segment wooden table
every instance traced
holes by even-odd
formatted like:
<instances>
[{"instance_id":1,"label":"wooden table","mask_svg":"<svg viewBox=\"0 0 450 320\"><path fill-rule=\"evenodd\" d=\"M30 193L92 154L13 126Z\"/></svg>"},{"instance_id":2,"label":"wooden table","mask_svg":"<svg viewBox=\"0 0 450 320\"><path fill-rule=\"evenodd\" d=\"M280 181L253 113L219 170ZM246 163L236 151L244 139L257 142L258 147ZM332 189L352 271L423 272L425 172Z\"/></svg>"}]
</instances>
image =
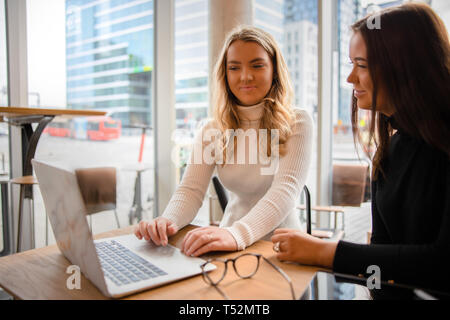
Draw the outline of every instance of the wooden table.
<instances>
[{"instance_id":1,"label":"wooden table","mask_svg":"<svg viewBox=\"0 0 450 320\"><path fill-rule=\"evenodd\" d=\"M39 139L47 124L53 120L55 116L75 117L78 116L101 116L107 113L103 111L82 110L62 109L49 109L33 108L11 107L0 107L0 121L6 122L21 127L23 136L22 141L26 145L22 146L23 152L22 162L23 164L23 176L27 176L32 175L31 159L33 159ZM38 123L38 125L33 132L32 123Z\"/></svg>"},{"instance_id":2,"label":"wooden table","mask_svg":"<svg viewBox=\"0 0 450 320\"><path fill-rule=\"evenodd\" d=\"M65 272L70 263L60 252L56 245L46 247L32 250L0 258L0 286L11 295L18 299L107 299L93 284L82 275L81 280L81 289L68 290L65 283L70 275ZM288 282L266 262L262 260L260 267L256 275L249 279L244 280L236 276L233 269L229 269L226 278L218 285L230 299L250 300L288 300L292 299ZM126 297L124 299L131 299L146 300L150 299L169 300L223 300L222 295L213 287L206 284L200 275L189 278ZM285 263L278 261L272 248L272 242L259 241L243 251L235 252L220 252L212 253L202 256L203 259L214 257L229 258L237 256L245 252L260 253L285 271L290 277L294 285L295 293L298 298L308 286L315 273L321 269L290 263ZM96 235L96 239L133 233L134 227L128 227ZM184 235L195 227L188 226L169 239L169 243L180 248Z\"/></svg>"}]
</instances>

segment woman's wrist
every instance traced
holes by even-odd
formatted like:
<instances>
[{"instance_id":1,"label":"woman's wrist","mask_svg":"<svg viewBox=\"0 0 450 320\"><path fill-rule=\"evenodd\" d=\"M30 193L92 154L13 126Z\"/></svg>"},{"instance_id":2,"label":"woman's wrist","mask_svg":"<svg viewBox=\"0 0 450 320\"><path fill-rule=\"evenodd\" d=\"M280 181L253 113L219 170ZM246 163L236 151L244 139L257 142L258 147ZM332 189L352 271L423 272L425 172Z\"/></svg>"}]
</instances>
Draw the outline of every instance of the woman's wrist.
<instances>
[{"instance_id":1,"label":"woman's wrist","mask_svg":"<svg viewBox=\"0 0 450 320\"><path fill-rule=\"evenodd\" d=\"M317 264L320 266L330 269L332 269L333 264L336 250L338 242L333 242L322 240L321 239L319 246L318 255L318 259Z\"/></svg>"}]
</instances>

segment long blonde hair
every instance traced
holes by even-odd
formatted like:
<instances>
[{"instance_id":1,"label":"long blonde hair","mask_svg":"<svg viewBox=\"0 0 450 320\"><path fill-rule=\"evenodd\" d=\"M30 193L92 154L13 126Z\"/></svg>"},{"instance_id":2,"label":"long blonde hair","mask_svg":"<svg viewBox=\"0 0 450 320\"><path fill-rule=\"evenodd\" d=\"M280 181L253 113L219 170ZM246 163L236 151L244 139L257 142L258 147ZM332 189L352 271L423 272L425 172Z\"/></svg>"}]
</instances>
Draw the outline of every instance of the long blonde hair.
<instances>
[{"instance_id":1,"label":"long blonde hair","mask_svg":"<svg viewBox=\"0 0 450 320\"><path fill-rule=\"evenodd\" d=\"M260 45L268 54L273 64L274 73L272 86L267 95L263 100L265 102L263 114L260 124L260 129L266 129L270 130L277 129L279 133L279 153L282 157L286 152L286 143L292 132L292 126L295 115L292 107L293 95L293 90L288 70L279 48L274 38L268 33L258 28L250 26L239 26L231 31L228 35L214 69L213 90L214 116L215 122L222 134L224 149L224 159L226 159L227 151L227 147L232 137L226 133L228 129L240 129L240 122L236 108L237 101L228 85L226 69L227 55L229 48L233 42L240 40L246 42L254 42ZM271 147L267 148L267 155L271 156ZM268 144L270 145L270 138Z\"/></svg>"}]
</instances>

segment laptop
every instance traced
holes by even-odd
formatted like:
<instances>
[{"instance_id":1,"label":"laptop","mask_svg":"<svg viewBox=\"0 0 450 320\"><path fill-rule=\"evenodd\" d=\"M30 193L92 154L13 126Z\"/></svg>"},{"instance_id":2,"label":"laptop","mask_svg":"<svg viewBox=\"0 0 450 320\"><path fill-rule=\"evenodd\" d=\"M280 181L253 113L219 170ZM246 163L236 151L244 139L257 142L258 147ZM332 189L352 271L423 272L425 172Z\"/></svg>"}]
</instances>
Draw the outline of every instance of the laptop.
<instances>
[{"instance_id":1,"label":"laptop","mask_svg":"<svg viewBox=\"0 0 450 320\"><path fill-rule=\"evenodd\" d=\"M86 210L75 174L76 173L32 159L32 164L34 168L46 209L59 249L72 264L78 266L83 274L106 296L116 298L121 297L199 274L202 272L200 265L205 262L202 258L189 257L185 255L176 247L169 245L165 247L154 245L151 241L139 240L133 234L97 240L93 240L86 217ZM213 270L216 266L211 266L207 271Z\"/></svg>"}]
</instances>

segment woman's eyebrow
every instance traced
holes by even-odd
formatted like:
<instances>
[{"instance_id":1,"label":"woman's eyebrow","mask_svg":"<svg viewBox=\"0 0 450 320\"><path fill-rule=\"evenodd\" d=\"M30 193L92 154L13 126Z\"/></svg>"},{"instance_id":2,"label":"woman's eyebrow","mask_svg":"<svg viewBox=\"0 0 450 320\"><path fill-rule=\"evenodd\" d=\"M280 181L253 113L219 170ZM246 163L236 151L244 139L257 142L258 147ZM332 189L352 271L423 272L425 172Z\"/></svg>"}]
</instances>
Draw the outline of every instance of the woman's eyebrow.
<instances>
[{"instance_id":1,"label":"woman's eyebrow","mask_svg":"<svg viewBox=\"0 0 450 320\"><path fill-rule=\"evenodd\" d=\"M250 63L260 62L264 62L266 60L263 58L256 58L252 60L251 59ZM231 60L232 61L227 61L228 64L243 64L239 61Z\"/></svg>"},{"instance_id":2,"label":"woman's eyebrow","mask_svg":"<svg viewBox=\"0 0 450 320\"><path fill-rule=\"evenodd\" d=\"M363 61L367 62L367 59L361 57L357 57L353 59L356 61Z\"/></svg>"},{"instance_id":3,"label":"woman's eyebrow","mask_svg":"<svg viewBox=\"0 0 450 320\"><path fill-rule=\"evenodd\" d=\"M266 60L262 58L256 58L252 60L251 59L250 63L258 62L262 61L263 62Z\"/></svg>"}]
</instances>

